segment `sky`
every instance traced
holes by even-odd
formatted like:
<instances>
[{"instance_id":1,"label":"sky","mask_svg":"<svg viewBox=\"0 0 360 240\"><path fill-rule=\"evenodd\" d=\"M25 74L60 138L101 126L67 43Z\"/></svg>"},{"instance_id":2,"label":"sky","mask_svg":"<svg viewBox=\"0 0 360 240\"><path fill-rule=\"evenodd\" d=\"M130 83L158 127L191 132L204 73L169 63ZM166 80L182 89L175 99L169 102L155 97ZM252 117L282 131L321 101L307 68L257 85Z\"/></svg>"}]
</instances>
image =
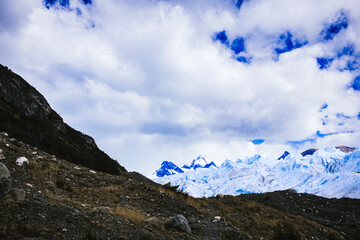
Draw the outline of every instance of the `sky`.
<instances>
[{"instance_id":1,"label":"sky","mask_svg":"<svg viewBox=\"0 0 360 240\"><path fill-rule=\"evenodd\" d=\"M285 150L300 152L307 149L341 145L360 146L360 0L304 0L298 1L276 0L140 0L136 1L124 0L0 0L0 62L19 74L42 93L56 112L71 126L95 138L98 146L130 171L137 171L148 176L160 167L162 161L171 161L181 166L201 154L220 165L225 159L234 160L258 153L266 157L279 157Z\"/></svg>"}]
</instances>

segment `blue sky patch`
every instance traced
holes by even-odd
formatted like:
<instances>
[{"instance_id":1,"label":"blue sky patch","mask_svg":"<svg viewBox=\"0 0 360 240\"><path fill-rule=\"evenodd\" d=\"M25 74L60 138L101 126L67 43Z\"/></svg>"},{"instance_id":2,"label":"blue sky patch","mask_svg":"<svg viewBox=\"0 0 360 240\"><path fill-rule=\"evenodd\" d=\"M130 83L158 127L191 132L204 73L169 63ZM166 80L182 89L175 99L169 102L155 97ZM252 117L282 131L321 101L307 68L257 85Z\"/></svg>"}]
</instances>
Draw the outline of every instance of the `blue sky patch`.
<instances>
[{"instance_id":1,"label":"blue sky patch","mask_svg":"<svg viewBox=\"0 0 360 240\"><path fill-rule=\"evenodd\" d=\"M328 108L328 104L326 103L324 103L320 109L320 112L325 109Z\"/></svg>"},{"instance_id":2,"label":"blue sky patch","mask_svg":"<svg viewBox=\"0 0 360 240\"><path fill-rule=\"evenodd\" d=\"M222 44L228 47L229 45L228 37L225 30L223 30L223 31L215 33L214 40L214 41L218 41Z\"/></svg>"},{"instance_id":3,"label":"blue sky patch","mask_svg":"<svg viewBox=\"0 0 360 240\"><path fill-rule=\"evenodd\" d=\"M329 68L334 59L335 58L317 58L317 63L319 67L319 69L325 69Z\"/></svg>"},{"instance_id":4,"label":"blue sky patch","mask_svg":"<svg viewBox=\"0 0 360 240\"><path fill-rule=\"evenodd\" d=\"M240 56L235 59L239 62L250 64L251 60L250 58L247 58L243 56Z\"/></svg>"},{"instance_id":5,"label":"blue sky patch","mask_svg":"<svg viewBox=\"0 0 360 240\"><path fill-rule=\"evenodd\" d=\"M348 19L344 12L341 12L340 15L336 21L330 24L326 24L324 28L320 34L323 40L327 41L329 40L333 40L337 34L339 34L341 30L345 29L348 27L349 23L348 24Z\"/></svg>"},{"instance_id":6,"label":"blue sky patch","mask_svg":"<svg viewBox=\"0 0 360 240\"><path fill-rule=\"evenodd\" d=\"M246 51L245 44L245 39L243 37L239 37L235 39L234 39L232 43L231 44L231 50L236 54L240 54L238 53L242 52Z\"/></svg>"},{"instance_id":7,"label":"blue sky patch","mask_svg":"<svg viewBox=\"0 0 360 240\"><path fill-rule=\"evenodd\" d=\"M342 113L337 113L336 116L338 118L343 118L350 119L351 117L346 115Z\"/></svg>"},{"instance_id":8,"label":"blue sky patch","mask_svg":"<svg viewBox=\"0 0 360 240\"><path fill-rule=\"evenodd\" d=\"M355 52L355 48L354 44L350 44L346 46L338 53L338 58L339 58L343 56L353 56Z\"/></svg>"},{"instance_id":9,"label":"blue sky patch","mask_svg":"<svg viewBox=\"0 0 360 240\"><path fill-rule=\"evenodd\" d=\"M354 131L344 131L338 132L326 133L324 134L319 131L317 131L316 136L322 138L326 137L327 136L335 135L343 133L354 133Z\"/></svg>"},{"instance_id":10,"label":"blue sky patch","mask_svg":"<svg viewBox=\"0 0 360 240\"><path fill-rule=\"evenodd\" d=\"M235 6L239 9L240 9L244 2L248 1L249 0L233 0Z\"/></svg>"},{"instance_id":11,"label":"blue sky patch","mask_svg":"<svg viewBox=\"0 0 360 240\"><path fill-rule=\"evenodd\" d=\"M76 7L76 12L79 17L80 15L81 17L82 13L81 9L77 8Z\"/></svg>"},{"instance_id":12,"label":"blue sky patch","mask_svg":"<svg viewBox=\"0 0 360 240\"><path fill-rule=\"evenodd\" d=\"M44 0L43 3L46 8L49 9L54 6L58 3L61 7L68 8L69 6L69 0Z\"/></svg>"},{"instance_id":13,"label":"blue sky patch","mask_svg":"<svg viewBox=\"0 0 360 240\"><path fill-rule=\"evenodd\" d=\"M279 38L279 42L281 43L282 47L276 48L274 50L277 55L279 55L286 52L289 52L295 49L300 48L308 43L308 41L302 41L293 37L293 35L291 32L287 31L287 32L280 35Z\"/></svg>"},{"instance_id":14,"label":"blue sky patch","mask_svg":"<svg viewBox=\"0 0 360 240\"><path fill-rule=\"evenodd\" d=\"M340 69L340 71L342 71L347 70L351 72L359 69L360 67L359 55L357 53L356 55L355 45L353 44L349 44L343 48L338 54L337 56L339 59L344 56L347 57L346 60L346 64L344 68Z\"/></svg>"},{"instance_id":15,"label":"blue sky patch","mask_svg":"<svg viewBox=\"0 0 360 240\"><path fill-rule=\"evenodd\" d=\"M319 131L317 131L316 134L317 137L324 138L324 137L336 134L337 133L331 133L323 134Z\"/></svg>"},{"instance_id":16,"label":"blue sky patch","mask_svg":"<svg viewBox=\"0 0 360 240\"><path fill-rule=\"evenodd\" d=\"M342 70L347 70L351 72L359 69L360 65L360 62L356 61L358 60L349 60L348 62L347 60L346 67Z\"/></svg>"},{"instance_id":17,"label":"blue sky patch","mask_svg":"<svg viewBox=\"0 0 360 240\"><path fill-rule=\"evenodd\" d=\"M263 143L264 142L266 141L263 139L255 139L251 141L254 145L259 145Z\"/></svg>"},{"instance_id":18,"label":"blue sky patch","mask_svg":"<svg viewBox=\"0 0 360 240\"><path fill-rule=\"evenodd\" d=\"M87 4L91 5L92 4L92 0L82 0L82 3L86 5L89 5Z\"/></svg>"},{"instance_id":19,"label":"blue sky patch","mask_svg":"<svg viewBox=\"0 0 360 240\"><path fill-rule=\"evenodd\" d=\"M353 81L351 85L351 89L352 88L356 91L360 91L360 75L358 75Z\"/></svg>"}]
</instances>

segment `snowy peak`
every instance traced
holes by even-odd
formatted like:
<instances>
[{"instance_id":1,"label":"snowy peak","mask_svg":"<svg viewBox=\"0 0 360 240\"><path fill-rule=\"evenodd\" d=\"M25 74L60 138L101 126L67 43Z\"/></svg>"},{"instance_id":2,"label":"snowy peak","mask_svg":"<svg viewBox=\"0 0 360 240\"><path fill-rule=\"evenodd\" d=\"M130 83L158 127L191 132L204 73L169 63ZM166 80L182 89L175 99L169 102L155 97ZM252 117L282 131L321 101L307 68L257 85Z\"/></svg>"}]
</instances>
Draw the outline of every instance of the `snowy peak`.
<instances>
[{"instance_id":1,"label":"snowy peak","mask_svg":"<svg viewBox=\"0 0 360 240\"><path fill-rule=\"evenodd\" d=\"M284 152L277 160L285 159L290 153L288 151L284 151Z\"/></svg>"},{"instance_id":2,"label":"snowy peak","mask_svg":"<svg viewBox=\"0 0 360 240\"><path fill-rule=\"evenodd\" d=\"M309 149L305 151L300 154L305 157L305 156L309 155L313 155L315 151L316 153L317 149Z\"/></svg>"},{"instance_id":3,"label":"snowy peak","mask_svg":"<svg viewBox=\"0 0 360 240\"><path fill-rule=\"evenodd\" d=\"M163 161L160 168L154 173L157 177L162 177L176 174L177 173L183 173L184 171L175 164L171 162L167 161Z\"/></svg>"},{"instance_id":4,"label":"snowy peak","mask_svg":"<svg viewBox=\"0 0 360 240\"><path fill-rule=\"evenodd\" d=\"M230 195L237 195L245 193L261 193L289 189L294 189L300 193L308 193L331 198L338 198L347 197L360 199L360 148L338 147L328 147L314 151L310 154L302 154L298 152L285 152L280 158L263 158L257 154L251 157L247 157L236 161L226 160L218 167L205 167L210 162L204 157L200 156L192 161L190 165L183 169L183 173L169 174L164 177L159 177L152 179L156 182L163 184L170 182L172 186L177 186L184 191L195 197L204 197L216 196L217 194Z\"/></svg>"},{"instance_id":5,"label":"snowy peak","mask_svg":"<svg viewBox=\"0 0 360 240\"><path fill-rule=\"evenodd\" d=\"M210 163L209 159L205 156L199 155L195 160L194 158L190 165L185 165L181 168L186 169L194 169L194 170L198 168L210 168L212 166L216 167L216 165L215 163L211 161Z\"/></svg>"},{"instance_id":6,"label":"snowy peak","mask_svg":"<svg viewBox=\"0 0 360 240\"><path fill-rule=\"evenodd\" d=\"M195 169L200 167L203 168L208 162L206 158L206 156L202 156L200 155L195 159L193 160L190 166L190 168L191 168Z\"/></svg>"},{"instance_id":7,"label":"snowy peak","mask_svg":"<svg viewBox=\"0 0 360 240\"><path fill-rule=\"evenodd\" d=\"M246 157L244 160L240 159L237 160L236 163L243 163L247 165L251 165L262 157L260 156L262 155L256 154L254 156L250 157Z\"/></svg>"}]
</instances>

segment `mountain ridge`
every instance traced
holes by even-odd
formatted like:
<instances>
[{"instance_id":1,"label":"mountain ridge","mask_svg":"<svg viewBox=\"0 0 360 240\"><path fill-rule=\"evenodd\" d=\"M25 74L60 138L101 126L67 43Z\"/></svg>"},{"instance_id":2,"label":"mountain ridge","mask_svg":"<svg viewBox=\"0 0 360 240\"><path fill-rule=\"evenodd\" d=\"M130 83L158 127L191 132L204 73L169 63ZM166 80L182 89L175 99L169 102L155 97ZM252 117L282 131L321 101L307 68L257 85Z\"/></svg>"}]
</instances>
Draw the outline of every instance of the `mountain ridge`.
<instances>
[{"instance_id":1,"label":"mountain ridge","mask_svg":"<svg viewBox=\"0 0 360 240\"><path fill-rule=\"evenodd\" d=\"M0 64L0 129L8 133L12 136L24 142L31 143L35 146L43 149L48 152L52 153L72 162L98 170L114 174L118 174L123 171L127 171L118 162L110 158L108 155L98 148L93 138L74 129L64 122L60 115L55 112L42 94L29 84L20 76L14 73L7 67Z\"/></svg>"},{"instance_id":2,"label":"mountain ridge","mask_svg":"<svg viewBox=\"0 0 360 240\"><path fill-rule=\"evenodd\" d=\"M278 158L263 158L257 154L252 157L247 157L236 161L226 160L218 167L208 168L192 169L180 168L184 172L177 172L170 175L153 177L154 181L162 184L169 183L173 186L178 186L179 189L186 192L195 197L208 197L215 196L219 194L237 195L247 193L262 193L288 189L294 189L299 192L314 194L320 196L332 198L334 197L339 198L345 197L360 198L360 148L355 148L340 146L338 147L329 147L322 149L307 151L307 154L291 153L285 151L283 155Z\"/></svg>"}]
</instances>

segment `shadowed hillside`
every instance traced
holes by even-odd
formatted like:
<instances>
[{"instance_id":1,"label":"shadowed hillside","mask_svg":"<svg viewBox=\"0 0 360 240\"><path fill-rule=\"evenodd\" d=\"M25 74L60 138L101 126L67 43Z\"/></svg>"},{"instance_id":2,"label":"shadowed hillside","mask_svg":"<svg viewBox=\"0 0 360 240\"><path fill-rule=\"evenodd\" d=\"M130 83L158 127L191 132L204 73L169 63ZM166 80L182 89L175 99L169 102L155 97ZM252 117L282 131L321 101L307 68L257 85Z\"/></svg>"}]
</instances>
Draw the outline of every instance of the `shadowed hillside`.
<instances>
[{"instance_id":1,"label":"shadowed hillside","mask_svg":"<svg viewBox=\"0 0 360 240\"><path fill-rule=\"evenodd\" d=\"M24 142L30 143L48 152L59 156L71 162L109 173L116 174L126 170L97 147L94 139L72 128L63 122L63 120L50 106L46 100L36 89L29 85L26 81L6 67L0 64L0 130L8 133L12 136Z\"/></svg>"}]
</instances>

